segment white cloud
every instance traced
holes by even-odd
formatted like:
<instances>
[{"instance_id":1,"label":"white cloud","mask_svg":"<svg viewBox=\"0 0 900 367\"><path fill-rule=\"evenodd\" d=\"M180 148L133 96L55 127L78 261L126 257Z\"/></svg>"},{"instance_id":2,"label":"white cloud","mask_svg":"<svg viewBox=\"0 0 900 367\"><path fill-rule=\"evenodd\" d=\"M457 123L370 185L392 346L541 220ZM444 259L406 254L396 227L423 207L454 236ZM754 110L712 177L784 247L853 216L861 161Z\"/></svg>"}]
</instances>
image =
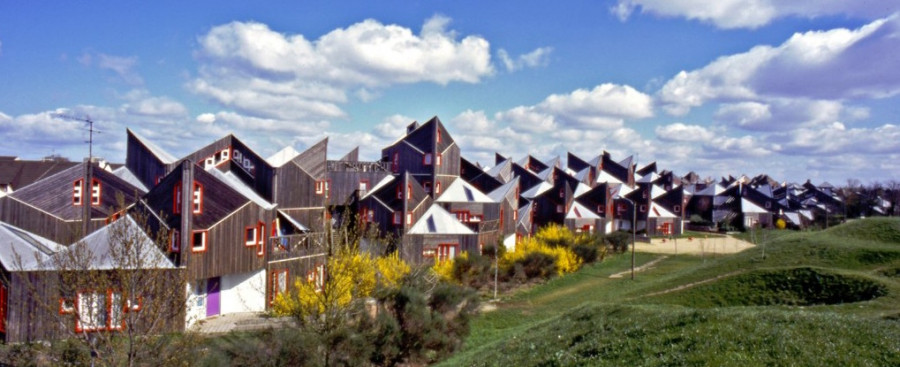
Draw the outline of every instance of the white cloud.
<instances>
[{"instance_id":1,"label":"white cloud","mask_svg":"<svg viewBox=\"0 0 900 367\"><path fill-rule=\"evenodd\" d=\"M100 53L93 55L86 53L79 58L80 62L86 66L90 66L95 64L99 68L113 71L121 80L130 85L138 86L144 83L143 79L134 69L138 62L137 56L127 57L117 56Z\"/></svg>"},{"instance_id":2,"label":"white cloud","mask_svg":"<svg viewBox=\"0 0 900 367\"><path fill-rule=\"evenodd\" d=\"M123 107L128 114L149 116L172 117L179 117L187 115L188 111L182 104L167 97L147 97L124 105Z\"/></svg>"},{"instance_id":3,"label":"white cloud","mask_svg":"<svg viewBox=\"0 0 900 367\"><path fill-rule=\"evenodd\" d=\"M549 47L541 47L543 48L538 48L526 54L519 55L517 58L510 57L507 51L503 49L498 50L498 56L508 72L513 72L527 67L532 68L543 66L547 66L549 63L549 56L553 49Z\"/></svg>"},{"instance_id":4,"label":"white cloud","mask_svg":"<svg viewBox=\"0 0 900 367\"><path fill-rule=\"evenodd\" d=\"M695 125L688 125L679 122L668 125L658 126L655 130L656 135L659 140L667 142L701 142L710 140L714 138L715 134L703 126Z\"/></svg>"},{"instance_id":5,"label":"white cloud","mask_svg":"<svg viewBox=\"0 0 900 367\"><path fill-rule=\"evenodd\" d=\"M405 135L406 131L406 127L416 120L415 119L401 115L393 115L386 118L375 126L372 131L376 137L393 141Z\"/></svg>"},{"instance_id":6,"label":"white cloud","mask_svg":"<svg viewBox=\"0 0 900 367\"><path fill-rule=\"evenodd\" d=\"M579 89L564 95L550 95L537 106L542 110L572 121L579 125L587 127L608 128L618 127L623 119L641 119L653 116L653 102L651 97L627 85L617 85L608 83L596 86L593 90Z\"/></svg>"},{"instance_id":7,"label":"white cloud","mask_svg":"<svg viewBox=\"0 0 900 367\"><path fill-rule=\"evenodd\" d=\"M455 33L446 30L450 18L436 16L426 20L419 35L400 25L386 25L371 19L332 31L313 41L308 40L302 35L283 34L270 29L267 25L253 22L235 22L215 27L199 39L200 48L196 54L201 64L198 77L188 84L190 89L221 104L255 116L291 120L308 120L341 118L345 116L339 105L346 103L348 90L356 90L358 96L365 101L376 96L377 89L393 85L427 82L443 85L453 82L476 83L493 74L488 41L478 36L468 36L458 40Z\"/></svg>"},{"instance_id":8,"label":"white cloud","mask_svg":"<svg viewBox=\"0 0 900 367\"><path fill-rule=\"evenodd\" d=\"M201 114L196 117L196 121L202 123L207 124L211 124L215 122L216 120L216 115L212 113L204 113L202 114Z\"/></svg>"},{"instance_id":9,"label":"white cloud","mask_svg":"<svg viewBox=\"0 0 900 367\"><path fill-rule=\"evenodd\" d=\"M726 29L739 28L757 28L768 24L776 19L792 16L810 18L833 15L842 15L872 19L889 15L900 10L900 0L867 0L855 1L833 0L808 1L804 0L728 0L708 1L686 0L620 0L609 10L622 21L627 20L638 7L642 13L649 13L665 17L681 17L713 24L717 27Z\"/></svg>"},{"instance_id":10,"label":"white cloud","mask_svg":"<svg viewBox=\"0 0 900 367\"><path fill-rule=\"evenodd\" d=\"M657 94L668 112L675 115L683 115L693 108L715 100L724 101L754 100L764 102L768 99L777 98L837 99L850 98L884 98L900 93L900 70L892 66L900 63L900 55L894 52L900 45L898 16L877 20L855 30L837 29L797 33L778 47L758 46L744 53L721 57L704 67L693 71L682 71L666 83Z\"/></svg>"}]
</instances>

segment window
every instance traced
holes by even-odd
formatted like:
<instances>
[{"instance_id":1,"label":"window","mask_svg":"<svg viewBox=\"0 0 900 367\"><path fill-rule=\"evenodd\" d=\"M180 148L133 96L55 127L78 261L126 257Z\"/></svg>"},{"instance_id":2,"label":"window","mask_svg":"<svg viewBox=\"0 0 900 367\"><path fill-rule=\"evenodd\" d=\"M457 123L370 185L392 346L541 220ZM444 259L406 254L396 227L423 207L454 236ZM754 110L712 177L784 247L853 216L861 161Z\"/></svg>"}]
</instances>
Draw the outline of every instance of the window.
<instances>
[{"instance_id":1,"label":"window","mask_svg":"<svg viewBox=\"0 0 900 367\"><path fill-rule=\"evenodd\" d=\"M264 222L260 221L258 224L258 228L257 230L258 234L257 241L257 256L265 256L265 236L266 230Z\"/></svg>"},{"instance_id":2,"label":"window","mask_svg":"<svg viewBox=\"0 0 900 367\"><path fill-rule=\"evenodd\" d=\"M412 186L410 185L407 186L406 198L407 200L411 199L412 190Z\"/></svg>"},{"instance_id":3,"label":"window","mask_svg":"<svg viewBox=\"0 0 900 367\"><path fill-rule=\"evenodd\" d=\"M280 294L287 292L288 286L288 269L283 269L279 270L275 270L272 275L272 291L271 293L273 301Z\"/></svg>"},{"instance_id":4,"label":"window","mask_svg":"<svg viewBox=\"0 0 900 367\"><path fill-rule=\"evenodd\" d=\"M325 268L324 264L317 264L314 270L307 273L307 281L314 284L316 292L320 292L324 289L325 277Z\"/></svg>"},{"instance_id":5,"label":"window","mask_svg":"<svg viewBox=\"0 0 900 367\"><path fill-rule=\"evenodd\" d=\"M604 214L605 210L604 205L600 204L598 204L597 207L597 213L600 214Z\"/></svg>"},{"instance_id":6,"label":"window","mask_svg":"<svg viewBox=\"0 0 900 367\"><path fill-rule=\"evenodd\" d=\"M114 292L110 290L105 292L78 292L76 296L74 311L69 307L66 301L61 300L61 311L66 313L75 312L77 316L75 326L75 332L109 330L120 330L124 329L125 323L124 317L125 307L125 303L121 293Z\"/></svg>"},{"instance_id":7,"label":"window","mask_svg":"<svg viewBox=\"0 0 900 367\"><path fill-rule=\"evenodd\" d=\"M78 206L82 205L83 191L83 183L84 183L83 179L80 179L73 182L73 205Z\"/></svg>"},{"instance_id":8,"label":"window","mask_svg":"<svg viewBox=\"0 0 900 367\"><path fill-rule=\"evenodd\" d=\"M564 205L560 204L559 203L556 207L556 212L559 213L563 213L565 212L565 208Z\"/></svg>"},{"instance_id":9,"label":"window","mask_svg":"<svg viewBox=\"0 0 900 367\"><path fill-rule=\"evenodd\" d=\"M564 198L565 196L565 191L562 187L559 191L559 196L560 198Z\"/></svg>"},{"instance_id":10,"label":"window","mask_svg":"<svg viewBox=\"0 0 900 367\"><path fill-rule=\"evenodd\" d=\"M513 220L516 221L518 220L518 211L514 209L513 210Z\"/></svg>"},{"instance_id":11,"label":"window","mask_svg":"<svg viewBox=\"0 0 900 367\"><path fill-rule=\"evenodd\" d=\"M765 208L767 209L771 209L772 205L771 202L767 201L765 204Z\"/></svg>"},{"instance_id":12,"label":"window","mask_svg":"<svg viewBox=\"0 0 900 367\"><path fill-rule=\"evenodd\" d=\"M169 243L170 251L173 252L180 252L180 245L181 239L179 231L176 229L174 229L170 231L169 236Z\"/></svg>"},{"instance_id":13,"label":"window","mask_svg":"<svg viewBox=\"0 0 900 367\"><path fill-rule=\"evenodd\" d=\"M435 155L437 156L436 157L435 162L436 166L441 166L442 162L442 155L443 154L439 153Z\"/></svg>"},{"instance_id":14,"label":"window","mask_svg":"<svg viewBox=\"0 0 900 367\"><path fill-rule=\"evenodd\" d=\"M92 206L96 206L100 205L101 201L100 202L101 196L101 182L96 179L92 179L91 203Z\"/></svg>"},{"instance_id":15,"label":"window","mask_svg":"<svg viewBox=\"0 0 900 367\"><path fill-rule=\"evenodd\" d=\"M251 226L247 226L249 227L245 227L245 246L252 246L257 245L258 241L257 227Z\"/></svg>"},{"instance_id":16,"label":"window","mask_svg":"<svg viewBox=\"0 0 900 367\"><path fill-rule=\"evenodd\" d=\"M180 214L181 210L182 196L182 186L180 182L174 186L173 193L173 214Z\"/></svg>"},{"instance_id":17,"label":"window","mask_svg":"<svg viewBox=\"0 0 900 367\"><path fill-rule=\"evenodd\" d=\"M402 187L403 186L399 185L396 188L396 195L397 199L402 199L403 196Z\"/></svg>"},{"instance_id":18,"label":"window","mask_svg":"<svg viewBox=\"0 0 900 367\"><path fill-rule=\"evenodd\" d=\"M393 214L393 224L398 225L400 225L402 222L402 212L398 211L395 211Z\"/></svg>"},{"instance_id":19,"label":"window","mask_svg":"<svg viewBox=\"0 0 900 367\"><path fill-rule=\"evenodd\" d=\"M315 184L315 193L319 195L323 195L325 192L325 181L323 180L317 180Z\"/></svg>"},{"instance_id":20,"label":"window","mask_svg":"<svg viewBox=\"0 0 900 367\"><path fill-rule=\"evenodd\" d=\"M441 192L441 182L439 181L438 180L435 184L435 192L436 194L440 194Z\"/></svg>"},{"instance_id":21,"label":"window","mask_svg":"<svg viewBox=\"0 0 900 367\"><path fill-rule=\"evenodd\" d=\"M425 181L423 184L424 191L428 194L430 194L432 191L432 183L429 181Z\"/></svg>"},{"instance_id":22,"label":"window","mask_svg":"<svg viewBox=\"0 0 900 367\"><path fill-rule=\"evenodd\" d=\"M681 206L679 205L674 205L673 208L674 212L677 214L681 212Z\"/></svg>"},{"instance_id":23,"label":"window","mask_svg":"<svg viewBox=\"0 0 900 367\"><path fill-rule=\"evenodd\" d=\"M205 252L207 249L207 230L196 230L198 231L193 231L192 236L192 252Z\"/></svg>"},{"instance_id":24,"label":"window","mask_svg":"<svg viewBox=\"0 0 900 367\"><path fill-rule=\"evenodd\" d=\"M437 130L436 138L436 142L439 143L441 142L442 134L440 129Z\"/></svg>"},{"instance_id":25,"label":"window","mask_svg":"<svg viewBox=\"0 0 900 367\"><path fill-rule=\"evenodd\" d=\"M441 244L438 246L437 257L437 261L440 262L447 260L451 260L454 259L457 252L458 245L454 244Z\"/></svg>"},{"instance_id":26,"label":"window","mask_svg":"<svg viewBox=\"0 0 900 367\"><path fill-rule=\"evenodd\" d=\"M647 206L645 205L640 205L640 211L642 212L646 212L647 210Z\"/></svg>"},{"instance_id":27,"label":"window","mask_svg":"<svg viewBox=\"0 0 900 367\"><path fill-rule=\"evenodd\" d=\"M456 211L454 213L459 221L463 223L465 223L469 222L470 214L468 211Z\"/></svg>"},{"instance_id":28,"label":"window","mask_svg":"<svg viewBox=\"0 0 900 367\"><path fill-rule=\"evenodd\" d=\"M202 213L203 204L203 187L200 183L194 182L193 187L193 191L192 210L194 214L198 214Z\"/></svg>"},{"instance_id":29,"label":"window","mask_svg":"<svg viewBox=\"0 0 900 367\"><path fill-rule=\"evenodd\" d=\"M361 192L365 192L368 190L369 182L368 180L361 180L359 183L358 190Z\"/></svg>"},{"instance_id":30,"label":"window","mask_svg":"<svg viewBox=\"0 0 900 367\"><path fill-rule=\"evenodd\" d=\"M432 153L426 153L423 157L423 164L427 166L433 165L432 164L432 162L433 158Z\"/></svg>"},{"instance_id":31,"label":"window","mask_svg":"<svg viewBox=\"0 0 900 367\"><path fill-rule=\"evenodd\" d=\"M648 196L648 190L643 190L642 193L642 198L646 199Z\"/></svg>"},{"instance_id":32,"label":"window","mask_svg":"<svg viewBox=\"0 0 900 367\"><path fill-rule=\"evenodd\" d=\"M395 152L393 155L392 162L392 172L396 173L399 172L399 165L400 161L399 156L399 152Z\"/></svg>"},{"instance_id":33,"label":"window","mask_svg":"<svg viewBox=\"0 0 900 367\"><path fill-rule=\"evenodd\" d=\"M214 157L209 157L205 159L204 169L208 169L215 166L216 162Z\"/></svg>"},{"instance_id":34,"label":"window","mask_svg":"<svg viewBox=\"0 0 900 367\"><path fill-rule=\"evenodd\" d=\"M413 214L411 211L407 213L407 218L406 223L407 225L411 225L412 224Z\"/></svg>"}]
</instances>

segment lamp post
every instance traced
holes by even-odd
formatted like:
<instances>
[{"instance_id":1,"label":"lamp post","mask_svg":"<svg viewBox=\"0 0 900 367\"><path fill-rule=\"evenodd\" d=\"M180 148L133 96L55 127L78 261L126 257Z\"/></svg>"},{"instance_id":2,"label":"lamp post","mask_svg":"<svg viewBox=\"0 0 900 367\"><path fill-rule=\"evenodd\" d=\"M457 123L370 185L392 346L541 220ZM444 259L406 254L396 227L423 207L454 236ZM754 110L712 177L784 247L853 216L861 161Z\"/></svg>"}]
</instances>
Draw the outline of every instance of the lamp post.
<instances>
[{"instance_id":1,"label":"lamp post","mask_svg":"<svg viewBox=\"0 0 900 367\"><path fill-rule=\"evenodd\" d=\"M620 198L629 202L632 206L633 218L631 225L632 229L632 235L631 258L631 279L634 280L635 266L635 254L636 232L636 207L634 201L625 197L620 196Z\"/></svg>"}]
</instances>

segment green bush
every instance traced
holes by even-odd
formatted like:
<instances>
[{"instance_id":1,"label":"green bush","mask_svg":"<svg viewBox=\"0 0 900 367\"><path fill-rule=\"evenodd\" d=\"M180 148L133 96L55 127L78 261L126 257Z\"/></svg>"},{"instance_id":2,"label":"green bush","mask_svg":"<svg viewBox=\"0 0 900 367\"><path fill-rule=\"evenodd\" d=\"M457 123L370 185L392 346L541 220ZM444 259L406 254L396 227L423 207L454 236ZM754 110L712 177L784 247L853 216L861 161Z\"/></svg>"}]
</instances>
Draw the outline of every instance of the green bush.
<instances>
[{"instance_id":1,"label":"green bush","mask_svg":"<svg viewBox=\"0 0 900 367\"><path fill-rule=\"evenodd\" d=\"M573 247L573 252L580 258L583 263L591 263L595 262L598 258L598 250L596 246L592 244L578 244Z\"/></svg>"},{"instance_id":2,"label":"green bush","mask_svg":"<svg viewBox=\"0 0 900 367\"><path fill-rule=\"evenodd\" d=\"M610 250L614 253L621 253L625 252L629 249L629 245L632 240L632 234L627 232L621 231L617 231L607 235L605 238L605 242L606 242Z\"/></svg>"},{"instance_id":3,"label":"green bush","mask_svg":"<svg viewBox=\"0 0 900 367\"><path fill-rule=\"evenodd\" d=\"M516 261L516 265L521 266L521 269L527 279L539 278L548 278L556 273L556 260L549 254L538 252L533 252L528 254L523 258Z\"/></svg>"},{"instance_id":4,"label":"green bush","mask_svg":"<svg viewBox=\"0 0 900 367\"><path fill-rule=\"evenodd\" d=\"M492 280L493 271L492 273L493 262L491 258L486 256L482 256L475 254L471 254L466 257L458 257L454 259L453 266L453 278L461 284L467 286L474 288L479 288Z\"/></svg>"}]
</instances>

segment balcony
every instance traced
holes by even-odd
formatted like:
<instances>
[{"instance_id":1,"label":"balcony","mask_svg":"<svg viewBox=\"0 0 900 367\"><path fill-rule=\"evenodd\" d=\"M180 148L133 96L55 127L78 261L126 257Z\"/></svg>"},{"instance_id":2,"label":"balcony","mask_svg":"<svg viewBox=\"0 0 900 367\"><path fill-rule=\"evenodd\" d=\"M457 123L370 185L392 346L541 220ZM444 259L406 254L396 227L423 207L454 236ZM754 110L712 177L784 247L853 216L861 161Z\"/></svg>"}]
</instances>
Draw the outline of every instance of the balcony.
<instances>
[{"instance_id":1,"label":"balcony","mask_svg":"<svg viewBox=\"0 0 900 367\"><path fill-rule=\"evenodd\" d=\"M326 251L324 233L310 233L306 234L301 234L273 237L269 239L269 262L303 257L323 255Z\"/></svg>"},{"instance_id":2,"label":"balcony","mask_svg":"<svg viewBox=\"0 0 900 367\"><path fill-rule=\"evenodd\" d=\"M390 172L389 162L375 161L341 161L327 160L326 164L328 172Z\"/></svg>"}]
</instances>

